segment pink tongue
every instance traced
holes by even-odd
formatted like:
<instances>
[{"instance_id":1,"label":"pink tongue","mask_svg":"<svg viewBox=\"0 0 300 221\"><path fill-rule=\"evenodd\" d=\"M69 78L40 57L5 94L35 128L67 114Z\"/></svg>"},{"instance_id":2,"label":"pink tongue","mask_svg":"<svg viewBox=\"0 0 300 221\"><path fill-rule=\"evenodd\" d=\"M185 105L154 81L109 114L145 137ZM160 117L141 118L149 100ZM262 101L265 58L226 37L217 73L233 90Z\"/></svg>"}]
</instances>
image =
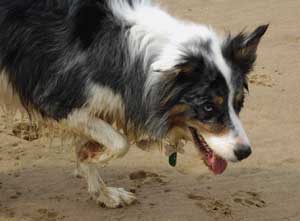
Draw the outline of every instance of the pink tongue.
<instances>
[{"instance_id":1,"label":"pink tongue","mask_svg":"<svg viewBox=\"0 0 300 221\"><path fill-rule=\"evenodd\" d=\"M220 174L224 172L227 166L227 161L226 161L215 154L214 153L210 153L212 154L209 154L207 158L207 162L210 168L213 172L216 175Z\"/></svg>"}]
</instances>

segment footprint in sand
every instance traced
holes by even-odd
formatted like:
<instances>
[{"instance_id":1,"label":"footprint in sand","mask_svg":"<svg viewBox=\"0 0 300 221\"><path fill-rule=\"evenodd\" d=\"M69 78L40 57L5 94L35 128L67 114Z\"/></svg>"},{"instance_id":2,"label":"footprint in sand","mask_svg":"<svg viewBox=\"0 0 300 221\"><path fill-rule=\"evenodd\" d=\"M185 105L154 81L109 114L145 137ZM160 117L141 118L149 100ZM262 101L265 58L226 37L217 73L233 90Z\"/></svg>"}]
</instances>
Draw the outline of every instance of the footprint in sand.
<instances>
[{"instance_id":1,"label":"footprint in sand","mask_svg":"<svg viewBox=\"0 0 300 221\"><path fill-rule=\"evenodd\" d=\"M51 221L58 220L62 220L66 217L58 214L60 213L55 212L54 210L42 209L38 209L37 211L39 215L38 219L41 220L46 220Z\"/></svg>"},{"instance_id":2,"label":"footprint in sand","mask_svg":"<svg viewBox=\"0 0 300 221\"><path fill-rule=\"evenodd\" d=\"M28 141L33 141L39 139L41 136L39 129L37 125L32 123L28 123L22 122L23 123L19 123L13 126L12 131L13 135L15 135L15 136Z\"/></svg>"},{"instance_id":3,"label":"footprint in sand","mask_svg":"<svg viewBox=\"0 0 300 221\"><path fill-rule=\"evenodd\" d=\"M19 199L17 198L21 197L22 193L17 191L14 195L10 196L10 199Z\"/></svg>"},{"instance_id":4,"label":"footprint in sand","mask_svg":"<svg viewBox=\"0 0 300 221\"><path fill-rule=\"evenodd\" d=\"M241 205L245 207L262 208L263 208L267 206L265 201L261 199L260 195L259 194L254 192L238 191L232 195L234 203Z\"/></svg>"},{"instance_id":5,"label":"footprint in sand","mask_svg":"<svg viewBox=\"0 0 300 221\"><path fill-rule=\"evenodd\" d=\"M8 208L10 207L5 206L0 203L0 214L3 215L4 215L4 217L10 218L14 218L15 216L15 210L14 212L13 208Z\"/></svg>"},{"instance_id":6,"label":"footprint in sand","mask_svg":"<svg viewBox=\"0 0 300 221\"><path fill-rule=\"evenodd\" d=\"M213 214L218 216L227 217L231 217L232 215L232 213L231 206L225 203L220 200L194 194L191 193L187 195L188 198L195 201L197 206L204 210L208 213Z\"/></svg>"},{"instance_id":7,"label":"footprint in sand","mask_svg":"<svg viewBox=\"0 0 300 221\"><path fill-rule=\"evenodd\" d=\"M168 183L163 177L164 176L159 175L155 173L145 171L141 170L139 171L134 172L129 175L130 180L134 181L136 185L136 187L140 188L142 184L151 184L155 183L159 184L164 185Z\"/></svg>"}]
</instances>

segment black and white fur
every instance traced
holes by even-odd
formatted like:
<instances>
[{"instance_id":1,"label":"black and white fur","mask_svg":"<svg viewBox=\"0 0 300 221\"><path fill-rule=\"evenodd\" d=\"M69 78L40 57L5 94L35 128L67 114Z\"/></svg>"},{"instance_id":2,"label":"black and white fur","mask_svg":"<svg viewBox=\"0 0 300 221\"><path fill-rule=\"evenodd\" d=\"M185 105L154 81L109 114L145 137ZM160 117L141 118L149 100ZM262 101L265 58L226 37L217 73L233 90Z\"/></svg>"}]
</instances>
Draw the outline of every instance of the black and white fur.
<instances>
[{"instance_id":1,"label":"black and white fur","mask_svg":"<svg viewBox=\"0 0 300 221\"><path fill-rule=\"evenodd\" d=\"M235 97L238 92L243 94L244 88L247 84L247 73L251 71L256 57L256 47L267 26L262 26L250 35L242 33L235 37L221 38L209 27L175 19L156 5L147 0L0 0L0 96L2 104L10 107L19 105L30 114L37 113L44 119L56 121L65 125L71 130L77 133L81 140L77 145L78 152L85 142L92 140L104 146L104 152L98 157L86 162L79 162L79 169L87 179L89 191L96 200L111 208L132 203L135 199L134 195L120 188L106 187L95 166L95 162L101 163L123 156L128 151L131 140L137 141L142 137L155 141L168 139L176 145L179 139L191 140L191 136L187 134L188 127L195 127L213 151L226 160L233 161L241 160L250 154L250 144L238 116L242 104L235 105ZM226 105L222 107L222 115L207 116L212 109L205 100L214 93L226 99ZM216 124L226 127L226 133L217 133L204 131L202 126L196 125L195 118L212 128ZM172 112L177 105L185 105L185 110ZM190 119L184 123L176 124L183 119ZM113 126L117 120L120 127ZM216 86L210 87L213 81Z\"/></svg>"}]
</instances>

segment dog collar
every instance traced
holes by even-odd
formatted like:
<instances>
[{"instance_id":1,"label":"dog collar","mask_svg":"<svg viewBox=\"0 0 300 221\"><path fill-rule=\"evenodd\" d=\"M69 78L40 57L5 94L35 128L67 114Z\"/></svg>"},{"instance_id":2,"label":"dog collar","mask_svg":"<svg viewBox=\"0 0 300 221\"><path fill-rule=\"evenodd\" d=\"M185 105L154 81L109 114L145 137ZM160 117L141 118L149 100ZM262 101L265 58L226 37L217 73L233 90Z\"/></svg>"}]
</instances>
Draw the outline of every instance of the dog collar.
<instances>
[{"instance_id":1,"label":"dog collar","mask_svg":"<svg viewBox=\"0 0 300 221\"><path fill-rule=\"evenodd\" d=\"M175 167L177 162L177 152L172 153L169 157L169 162L170 166Z\"/></svg>"}]
</instances>

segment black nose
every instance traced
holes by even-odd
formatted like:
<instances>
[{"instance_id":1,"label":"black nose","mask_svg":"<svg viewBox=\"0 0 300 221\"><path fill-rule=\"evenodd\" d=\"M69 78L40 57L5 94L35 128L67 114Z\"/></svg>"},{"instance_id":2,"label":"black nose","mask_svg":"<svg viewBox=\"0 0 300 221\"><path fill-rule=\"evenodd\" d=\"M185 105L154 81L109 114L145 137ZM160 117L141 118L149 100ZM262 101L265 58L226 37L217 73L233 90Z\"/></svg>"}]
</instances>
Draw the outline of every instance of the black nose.
<instances>
[{"instance_id":1,"label":"black nose","mask_svg":"<svg viewBox=\"0 0 300 221\"><path fill-rule=\"evenodd\" d=\"M252 153L251 148L250 146L246 145L238 145L237 149L234 151L236 156L239 161L240 161L246 158Z\"/></svg>"}]
</instances>

